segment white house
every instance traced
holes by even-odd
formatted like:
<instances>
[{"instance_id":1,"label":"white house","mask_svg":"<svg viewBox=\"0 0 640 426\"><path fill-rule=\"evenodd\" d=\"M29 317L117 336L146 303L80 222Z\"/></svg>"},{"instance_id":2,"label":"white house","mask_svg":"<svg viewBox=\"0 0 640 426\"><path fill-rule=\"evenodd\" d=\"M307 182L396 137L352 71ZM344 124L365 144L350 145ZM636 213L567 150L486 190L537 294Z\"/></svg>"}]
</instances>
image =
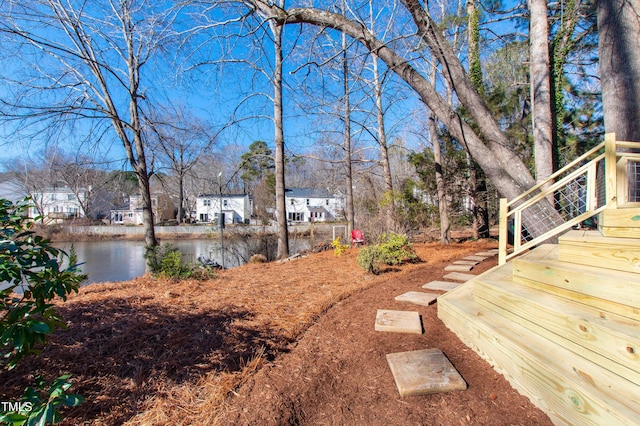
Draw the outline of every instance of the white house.
<instances>
[{"instance_id":1,"label":"white house","mask_svg":"<svg viewBox=\"0 0 640 426\"><path fill-rule=\"evenodd\" d=\"M76 192L67 187L63 187L58 187L45 189L40 192L33 192L32 196L35 207L29 208L29 217L34 217L41 215L46 222L57 221L72 218L85 217L83 204L87 195L85 190L81 189Z\"/></svg>"},{"instance_id":2,"label":"white house","mask_svg":"<svg viewBox=\"0 0 640 426\"><path fill-rule=\"evenodd\" d=\"M344 207L344 196L340 193L331 193L326 189L300 188L290 188L285 191L285 201L287 216L287 220L291 222L323 222L335 220L339 218L343 215Z\"/></svg>"},{"instance_id":3,"label":"white house","mask_svg":"<svg viewBox=\"0 0 640 426\"><path fill-rule=\"evenodd\" d=\"M134 195L129 195L128 204L110 211L110 220L112 224L139 225L143 225L143 218L142 197L139 193ZM175 218L175 207L172 201L166 196L162 194L155 194L151 196L151 203L154 216L154 223L165 220Z\"/></svg>"},{"instance_id":4,"label":"white house","mask_svg":"<svg viewBox=\"0 0 640 426\"><path fill-rule=\"evenodd\" d=\"M197 196L196 202L196 220L201 223L217 223L219 214L221 211L220 201L222 201L222 211L225 224L242 223L249 223L253 209L252 200L248 194L223 194L221 199L220 194L204 194Z\"/></svg>"}]
</instances>

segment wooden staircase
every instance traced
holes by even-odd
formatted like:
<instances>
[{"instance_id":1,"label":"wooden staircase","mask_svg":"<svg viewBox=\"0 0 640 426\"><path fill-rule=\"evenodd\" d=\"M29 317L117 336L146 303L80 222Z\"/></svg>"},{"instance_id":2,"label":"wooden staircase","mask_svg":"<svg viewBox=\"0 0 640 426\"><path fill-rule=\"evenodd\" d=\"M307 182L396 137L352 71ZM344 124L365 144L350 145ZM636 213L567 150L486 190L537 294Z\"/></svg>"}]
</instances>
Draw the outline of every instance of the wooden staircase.
<instances>
[{"instance_id":1,"label":"wooden staircase","mask_svg":"<svg viewBox=\"0 0 640 426\"><path fill-rule=\"evenodd\" d=\"M496 267L438 298L438 316L463 341L495 367L513 386L547 414L555 424L580 425L640 425L640 262L640 239L605 237L598 231L581 231L571 230L559 238L558 245L543 244L505 264Z\"/></svg>"}]
</instances>

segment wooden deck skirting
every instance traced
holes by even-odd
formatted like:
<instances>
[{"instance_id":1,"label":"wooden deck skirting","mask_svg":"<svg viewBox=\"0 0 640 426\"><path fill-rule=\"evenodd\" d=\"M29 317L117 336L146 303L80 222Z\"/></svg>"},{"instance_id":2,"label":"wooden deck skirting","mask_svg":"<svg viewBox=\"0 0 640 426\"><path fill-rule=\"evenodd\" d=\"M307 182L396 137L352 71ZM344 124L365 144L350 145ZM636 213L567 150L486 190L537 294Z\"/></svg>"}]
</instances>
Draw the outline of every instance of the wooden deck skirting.
<instances>
[{"instance_id":1,"label":"wooden deck skirting","mask_svg":"<svg viewBox=\"0 0 640 426\"><path fill-rule=\"evenodd\" d=\"M438 317L458 336L506 377L515 388L548 414L556 425L615 425L640 424L640 405L636 404L640 391L640 239L603 237L598 231L571 231L560 237L558 245L542 245L508 263L496 267L438 298Z\"/></svg>"}]
</instances>

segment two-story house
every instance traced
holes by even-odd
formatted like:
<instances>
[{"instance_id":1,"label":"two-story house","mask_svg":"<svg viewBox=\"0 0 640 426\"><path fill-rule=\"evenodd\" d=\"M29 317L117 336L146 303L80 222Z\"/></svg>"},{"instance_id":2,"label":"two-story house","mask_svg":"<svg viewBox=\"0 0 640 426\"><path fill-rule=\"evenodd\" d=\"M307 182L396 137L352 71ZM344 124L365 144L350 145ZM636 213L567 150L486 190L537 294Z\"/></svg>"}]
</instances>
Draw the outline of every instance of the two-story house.
<instances>
[{"instance_id":1,"label":"two-story house","mask_svg":"<svg viewBox=\"0 0 640 426\"><path fill-rule=\"evenodd\" d=\"M72 218L85 217L84 204L87 194L86 190L82 189L75 191L66 185L60 187L48 188L41 191L34 192L31 194L34 207L29 208L29 216L33 218L40 215L45 223L58 222L63 220Z\"/></svg>"},{"instance_id":2,"label":"two-story house","mask_svg":"<svg viewBox=\"0 0 640 426\"><path fill-rule=\"evenodd\" d=\"M285 202L288 222L323 222L335 220L343 216L344 206L344 197L340 192L332 193L326 189L300 188L290 188L285 191Z\"/></svg>"},{"instance_id":3,"label":"two-story house","mask_svg":"<svg viewBox=\"0 0 640 426\"><path fill-rule=\"evenodd\" d=\"M200 223L217 223L220 212L224 213L223 214L225 224L242 223L249 223L253 209L252 200L250 196L246 194L223 194L221 197L220 194L204 194L198 196L196 202L196 220Z\"/></svg>"},{"instance_id":4,"label":"two-story house","mask_svg":"<svg viewBox=\"0 0 640 426\"><path fill-rule=\"evenodd\" d=\"M129 195L128 203L121 207L112 209L110 213L110 220L112 224L135 225L143 225L143 219L142 196L139 194ZM175 218L175 206L168 196L160 194L153 194L151 197L151 203L154 216L154 223Z\"/></svg>"}]
</instances>

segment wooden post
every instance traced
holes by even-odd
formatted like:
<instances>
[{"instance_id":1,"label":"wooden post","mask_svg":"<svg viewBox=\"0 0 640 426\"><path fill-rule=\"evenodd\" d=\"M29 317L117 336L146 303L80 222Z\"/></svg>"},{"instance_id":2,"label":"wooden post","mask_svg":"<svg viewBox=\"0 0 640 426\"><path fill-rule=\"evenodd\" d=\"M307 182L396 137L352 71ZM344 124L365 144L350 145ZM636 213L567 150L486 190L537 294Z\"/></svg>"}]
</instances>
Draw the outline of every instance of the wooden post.
<instances>
[{"instance_id":1,"label":"wooden post","mask_svg":"<svg viewBox=\"0 0 640 426\"><path fill-rule=\"evenodd\" d=\"M616 149L616 142L615 133L609 133L605 135L605 174L606 196L606 204L608 209L617 209L617 172Z\"/></svg>"},{"instance_id":2,"label":"wooden post","mask_svg":"<svg viewBox=\"0 0 640 426\"><path fill-rule=\"evenodd\" d=\"M503 265L506 261L507 252L508 236L508 222L507 218L508 212L507 198L501 198L499 205L499 253L498 264Z\"/></svg>"}]
</instances>

